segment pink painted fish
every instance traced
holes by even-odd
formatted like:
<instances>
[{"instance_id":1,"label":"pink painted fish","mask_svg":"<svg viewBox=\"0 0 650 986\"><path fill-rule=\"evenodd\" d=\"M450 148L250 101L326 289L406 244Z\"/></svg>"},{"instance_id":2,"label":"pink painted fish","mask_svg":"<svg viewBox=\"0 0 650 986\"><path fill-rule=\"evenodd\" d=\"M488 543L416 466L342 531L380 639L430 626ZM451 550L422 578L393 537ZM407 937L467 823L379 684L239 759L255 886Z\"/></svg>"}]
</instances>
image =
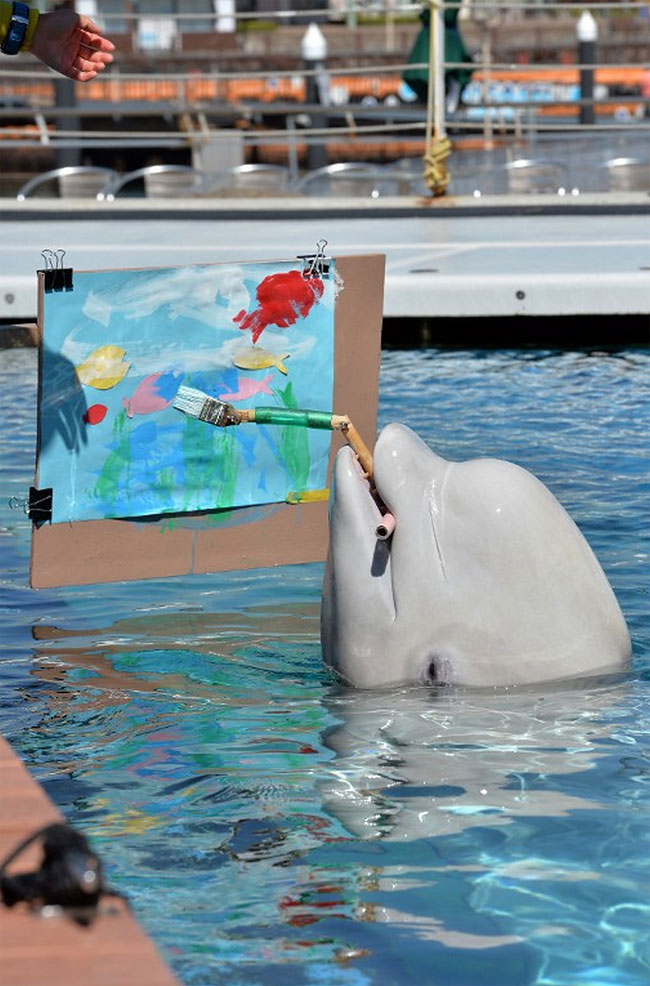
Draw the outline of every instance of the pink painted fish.
<instances>
[{"instance_id":1,"label":"pink painted fish","mask_svg":"<svg viewBox=\"0 0 650 986\"><path fill-rule=\"evenodd\" d=\"M132 418L135 414L142 415L156 412L168 407L174 398L178 389L178 381L181 376L169 372L150 374L142 380L130 398L122 398L122 402L128 417Z\"/></svg>"},{"instance_id":2,"label":"pink painted fish","mask_svg":"<svg viewBox=\"0 0 650 986\"><path fill-rule=\"evenodd\" d=\"M272 391L268 385L272 378L272 373L261 380L257 380L250 378L243 378L238 376L238 390L228 393L219 394L219 400L231 402L245 400L259 393L267 394L272 396Z\"/></svg>"}]
</instances>

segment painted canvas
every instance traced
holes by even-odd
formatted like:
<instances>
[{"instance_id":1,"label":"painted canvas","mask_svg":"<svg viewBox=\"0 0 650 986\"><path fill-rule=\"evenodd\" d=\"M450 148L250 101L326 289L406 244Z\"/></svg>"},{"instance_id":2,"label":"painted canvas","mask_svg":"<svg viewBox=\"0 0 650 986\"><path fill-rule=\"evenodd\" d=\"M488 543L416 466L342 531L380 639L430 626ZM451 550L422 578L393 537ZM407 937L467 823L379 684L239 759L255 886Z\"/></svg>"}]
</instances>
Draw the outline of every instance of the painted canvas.
<instances>
[{"instance_id":1,"label":"painted canvas","mask_svg":"<svg viewBox=\"0 0 650 986\"><path fill-rule=\"evenodd\" d=\"M190 513L290 500L326 487L330 433L300 427L247 424L219 429L175 409L172 403L181 384L243 408L267 406L332 410L335 306L338 281L333 263L328 277L304 277L300 261L122 271L74 272L73 291L44 294L38 476L40 488L53 488L52 522Z\"/></svg>"}]
</instances>

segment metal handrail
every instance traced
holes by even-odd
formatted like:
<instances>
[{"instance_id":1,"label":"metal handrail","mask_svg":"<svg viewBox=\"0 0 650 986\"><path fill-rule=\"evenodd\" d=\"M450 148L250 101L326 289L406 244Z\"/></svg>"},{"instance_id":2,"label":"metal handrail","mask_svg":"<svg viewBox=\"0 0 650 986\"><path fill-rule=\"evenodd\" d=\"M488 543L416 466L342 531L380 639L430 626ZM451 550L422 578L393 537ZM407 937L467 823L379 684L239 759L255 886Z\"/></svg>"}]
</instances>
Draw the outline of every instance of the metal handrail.
<instances>
[{"instance_id":1,"label":"metal handrail","mask_svg":"<svg viewBox=\"0 0 650 986\"><path fill-rule=\"evenodd\" d=\"M113 201L124 187L133 182L142 179L147 183L147 179L154 180L158 178L165 182L168 178L170 190L174 190L174 179L180 179L181 183L187 185L183 190L189 194L199 191L203 186L206 176L190 167L181 165L153 165L139 168L123 174L116 174L103 190L103 198L107 201Z\"/></svg>"},{"instance_id":2,"label":"metal handrail","mask_svg":"<svg viewBox=\"0 0 650 986\"><path fill-rule=\"evenodd\" d=\"M94 166L67 166L50 170L35 176L22 185L16 196L18 201L25 201L33 191L48 183L67 179L75 179L94 178L98 179L96 188L92 197L99 201L103 200L106 188L119 177L114 169Z\"/></svg>"},{"instance_id":3,"label":"metal handrail","mask_svg":"<svg viewBox=\"0 0 650 986\"><path fill-rule=\"evenodd\" d=\"M233 81L250 79L257 80L285 78L293 78L298 74L304 77L320 76L323 70L301 67L298 73L295 68L242 71L168 72L153 73L113 71L110 67L99 81L107 82L153 82L157 83L193 81ZM466 68L476 71L488 69L492 71L566 71L586 69L605 70L617 69L630 70L643 70L645 65L633 62L596 62L592 63L570 62L553 62L521 64L516 62L498 62L483 63L477 60L462 62L450 61L444 63L445 69ZM327 67L327 75L332 78L351 75L366 75L401 74L406 68L413 69L427 68L428 62L392 62L394 63L368 66ZM53 81L52 73L38 70L21 70L0 68L0 78L24 81L28 79Z\"/></svg>"},{"instance_id":4,"label":"metal handrail","mask_svg":"<svg viewBox=\"0 0 650 986\"><path fill-rule=\"evenodd\" d=\"M105 132L99 135L89 132L80 136L79 131L65 131L57 136L49 134L48 146L54 148L119 148L199 147L209 139L209 135L201 140L201 134L190 135L181 131L174 131L157 133L128 131L115 133ZM395 134L422 136L425 132L425 121L394 125L389 124L347 127L325 127L308 130L296 137L296 132L281 130L258 131L242 135L245 143L262 146L285 141L289 145L297 140L306 145L321 143L326 139L340 139L364 136L386 137ZM518 120L492 119L493 126L499 133L520 135L530 131L534 133L567 133L567 123L553 123L537 121L533 124ZM614 121L606 123L580 125L580 133L620 133L633 131L636 135L650 134L650 123L638 122L631 125L630 121ZM44 146L41 139L22 139L18 138L3 141L4 146L19 146L23 148ZM458 131L477 131L477 121L467 120L454 121L454 129Z\"/></svg>"},{"instance_id":5,"label":"metal handrail","mask_svg":"<svg viewBox=\"0 0 650 986\"><path fill-rule=\"evenodd\" d=\"M315 18L329 20L333 13L324 7L317 8L253 11L235 11L222 15L214 11L199 12L139 13L125 10L119 13L98 13L95 18L107 23L118 21L160 20L167 21L213 21L222 16L238 21L255 20L285 20L289 18ZM543 11L556 10L564 12L572 10L640 10L646 6L644 0L606 0L602 3L576 0L572 2L553 2L549 0L543 4ZM360 3L348 3L340 15L357 14L372 16L378 13L395 14L411 13L418 15L422 8L420 3L386 3L373 4L372 10ZM506 0L481 0L480 9L527 10L540 11L540 4L534 0L519 0L515 3L510 3ZM440 5L445 8L461 8L464 0L446 0Z\"/></svg>"},{"instance_id":6,"label":"metal handrail","mask_svg":"<svg viewBox=\"0 0 650 986\"><path fill-rule=\"evenodd\" d=\"M0 111L0 119L10 119L12 115L39 114L39 137L24 137L24 131L9 127L3 128L3 145L70 147L153 146L196 147L210 139L210 131L180 129L163 131L49 130L42 124L45 119L97 115L97 110L89 100L83 108L21 107ZM178 84L177 102L171 102L176 113L216 112L219 104L213 105L210 98L188 99L184 86L196 83L227 83L231 81L293 78L298 74L305 79L321 75L322 68L249 71L169 72L162 73L120 72L118 63L96 83L114 87L117 94L122 83ZM403 119L401 107L381 108L391 122L355 124L353 116L373 113L370 108L348 105L345 125L339 127L319 126L299 131L279 129L241 133L243 142L259 144L278 141L312 143L335 137L408 133L419 135L425 128L424 120ZM648 98L638 95L626 95L616 99L525 101L507 99L491 102L484 93L475 107L488 111L495 107L514 111L515 120L491 119L491 113L485 111L485 118L503 134L533 132L563 132L568 123L524 116L528 111L556 106L579 106L585 104L648 104ZM446 62L441 59L441 69L470 69L477 73L516 71L521 73L563 71L577 74L583 70L642 69L642 65L627 62L614 64L599 62L593 64L553 62L532 65L478 61ZM543 11L555 10L643 10L646 1L586 3L545 3ZM207 13L142 15L126 13L99 15L100 20L120 19L213 20L219 15ZM33 80L53 81L51 72L0 68L0 79L29 84ZM499 9L507 16L511 12L529 9L540 10L538 4L526 1L513 5L482 0L480 10ZM311 13L323 18L328 12L320 9L312 11L266 11L252 14L238 13L237 19L293 16ZM628 130L630 121L613 120L581 125L581 132ZM337 67L327 68L327 74L334 80L347 76L368 75L368 66ZM401 75L408 63L372 65L372 75ZM421 10L421 5L388 3L372 9L396 13ZM458 130L476 130L478 120L453 118L453 127ZM268 105L263 102L254 104L243 102L231 105L242 113L250 113ZM436 11L460 7L458 0L435 0ZM282 110L288 115L309 112L310 107L303 102ZM119 112L123 117L136 116L143 110L129 109L128 102L122 101ZM648 131L650 123L636 120L633 127L637 133ZM333 117L341 112L340 108L328 107L324 112ZM427 68L428 62L407 65L409 69ZM360 5L354 5L345 11L369 12ZM451 122L443 113L443 125Z\"/></svg>"}]
</instances>

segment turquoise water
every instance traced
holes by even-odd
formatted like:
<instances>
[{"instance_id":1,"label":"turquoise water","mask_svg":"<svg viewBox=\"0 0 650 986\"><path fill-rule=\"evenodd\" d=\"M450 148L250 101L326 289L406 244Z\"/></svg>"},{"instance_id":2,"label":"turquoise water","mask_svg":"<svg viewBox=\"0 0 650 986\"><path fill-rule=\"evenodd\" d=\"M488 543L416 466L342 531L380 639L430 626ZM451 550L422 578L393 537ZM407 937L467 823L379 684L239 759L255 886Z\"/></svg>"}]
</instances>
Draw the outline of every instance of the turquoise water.
<instances>
[{"instance_id":1,"label":"turquoise water","mask_svg":"<svg viewBox=\"0 0 650 986\"><path fill-rule=\"evenodd\" d=\"M630 675L573 686L489 692L409 688L390 693L341 690L321 665L317 630L321 565L33 593L27 588L29 524L9 498L24 495L33 478L36 358L32 351L5 351L0 376L0 484L2 729L72 823L83 828L105 859L111 881L130 896L136 913L185 986L281 984L483 986L647 986L650 977L650 631L648 623L650 356L647 350L602 353L424 351L384 352L380 386L380 424L401 419L450 459L489 454L512 459L534 471L563 502L595 548L621 603L633 636L634 662Z\"/></svg>"}]
</instances>

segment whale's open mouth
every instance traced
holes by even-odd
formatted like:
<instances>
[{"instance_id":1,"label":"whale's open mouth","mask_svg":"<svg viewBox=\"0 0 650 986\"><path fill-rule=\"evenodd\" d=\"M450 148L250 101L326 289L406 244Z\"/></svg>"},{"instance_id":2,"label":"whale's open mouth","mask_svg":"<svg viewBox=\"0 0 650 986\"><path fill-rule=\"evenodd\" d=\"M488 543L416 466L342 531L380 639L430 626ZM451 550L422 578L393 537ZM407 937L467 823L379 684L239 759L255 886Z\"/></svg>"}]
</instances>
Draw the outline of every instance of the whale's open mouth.
<instances>
[{"instance_id":1,"label":"whale's open mouth","mask_svg":"<svg viewBox=\"0 0 650 986\"><path fill-rule=\"evenodd\" d=\"M384 599L389 594L391 614L391 621L395 620L396 604L390 569L390 560L392 544L392 537L378 538L377 532L382 523L383 514L387 512L389 517L393 516L383 498L380 490L376 484L376 476L369 480L351 449L342 449L341 456L348 459L347 468L338 471L337 476L336 494L339 504L346 501L354 507L357 523L362 525L364 542L371 546L370 563L367 573L373 580L382 579L386 581ZM363 577L362 561L363 551L358 556L359 564L359 578ZM349 531L348 536L352 537L360 532L358 528Z\"/></svg>"},{"instance_id":2,"label":"whale's open mouth","mask_svg":"<svg viewBox=\"0 0 650 986\"><path fill-rule=\"evenodd\" d=\"M358 484L363 493L367 501L368 516L370 520L375 520L381 513L378 500L383 503L380 493L376 486L376 481L373 476L372 487L370 481L356 456L350 448L347 452L350 459L350 481ZM346 488L344 484L343 488L338 490L341 495L346 496ZM345 455L347 450L343 449L341 454ZM372 494L376 491L376 497Z\"/></svg>"}]
</instances>

